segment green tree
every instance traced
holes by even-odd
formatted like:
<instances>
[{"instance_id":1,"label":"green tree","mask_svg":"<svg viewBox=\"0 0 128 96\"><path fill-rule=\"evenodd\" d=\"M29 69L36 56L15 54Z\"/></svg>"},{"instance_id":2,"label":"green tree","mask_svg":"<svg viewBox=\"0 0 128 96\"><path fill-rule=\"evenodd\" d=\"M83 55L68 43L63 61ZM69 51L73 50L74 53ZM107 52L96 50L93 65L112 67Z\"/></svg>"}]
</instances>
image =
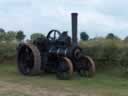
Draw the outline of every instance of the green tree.
<instances>
[{"instance_id":1,"label":"green tree","mask_svg":"<svg viewBox=\"0 0 128 96\"><path fill-rule=\"evenodd\" d=\"M21 41L24 40L25 36L26 37L23 31L19 30L21 31L18 31L16 35L16 39L17 41Z\"/></svg>"},{"instance_id":2,"label":"green tree","mask_svg":"<svg viewBox=\"0 0 128 96\"><path fill-rule=\"evenodd\" d=\"M106 37L106 39L119 40L119 37L118 37L112 33L109 33Z\"/></svg>"},{"instance_id":3,"label":"green tree","mask_svg":"<svg viewBox=\"0 0 128 96\"><path fill-rule=\"evenodd\" d=\"M5 30L2 28L0 28L0 33L5 33Z\"/></svg>"},{"instance_id":4,"label":"green tree","mask_svg":"<svg viewBox=\"0 0 128 96\"><path fill-rule=\"evenodd\" d=\"M80 35L80 39L85 41L89 39L89 35L85 32L81 32Z\"/></svg>"},{"instance_id":5,"label":"green tree","mask_svg":"<svg viewBox=\"0 0 128 96\"><path fill-rule=\"evenodd\" d=\"M126 38L125 36L124 42L128 42L128 35Z\"/></svg>"},{"instance_id":6,"label":"green tree","mask_svg":"<svg viewBox=\"0 0 128 96\"><path fill-rule=\"evenodd\" d=\"M3 41L7 40L6 39L6 33L4 32L0 32L0 42Z\"/></svg>"},{"instance_id":7,"label":"green tree","mask_svg":"<svg viewBox=\"0 0 128 96\"><path fill-rule=\"evenodd\" d=\"M45 36L43 34L39 33L33 33L31 36L31 40L33 41L39 38L44 38Z\"/></svg>"},{"instance_id":8,"label":"green tree","mask_svg":"<svg viewBox=\"0 0 128 96\"><path fill-rule=\"evenodd\" d=\"M8 41L6 42L16 40L16 35L17 33L13 31L9 31L7 32L6 33L5 37L5 41Z\"/></svg>"}]
</instances>

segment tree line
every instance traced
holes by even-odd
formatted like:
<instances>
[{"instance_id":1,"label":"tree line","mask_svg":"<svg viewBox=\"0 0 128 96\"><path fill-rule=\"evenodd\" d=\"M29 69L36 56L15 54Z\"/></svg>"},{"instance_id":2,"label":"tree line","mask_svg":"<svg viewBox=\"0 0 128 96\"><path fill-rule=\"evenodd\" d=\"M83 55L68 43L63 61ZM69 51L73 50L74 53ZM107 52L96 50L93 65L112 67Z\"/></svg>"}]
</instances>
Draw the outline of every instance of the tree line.
<instances>
[{"instance_id":1,"label":"tree line","mask_svg":"<svg viewBox=\"0 0 128 96\"><path fill-rule=\"evenodd\" d=\"M20 41L24 40L25 36L24 32L22 30L16 31L7 31L7 33L4 29L0 28L0 40L1 42L8 41L6 42L12 41L16 41L14 40L19 41Z\"/></svg>"},{"instance_id":2,"label":"tree line","mask_svg":"<svg viewBox=\"0 0 128 96\"><path fill-rule=\"evenodd\" d=\"M24 40L26 36L24 32L24 31L21 30L17 31L6 31L2 28L0 28L0 42L3 41L8 41L6 42L11 41L15 41L19 42ZM80 40L84 41L91 40L90 36L86 33L88 32L81 32L80 35ZM41 33L33 33L32 35L31 33L30 39L33 40L38 39L36 38L41 38L46 37ZM112 33L108 33L106 37L103 39L121 40L119 37ZM128 41L128 35L124 40L124 41ZM93 39L93 40L98 38L96 37L94 38ZM102 36L101 38L103 38Z\"/></svg>"},{"instance_id":3,"label":"tree line","mask_svg":"<svg viewBox=\"0 0 128 96\"><path fill-rule=\"evenodd\" d=\"M108 33L106 37L104 39L119 40L122 40L120 38L113 33ZM80 34L80 38L83 42L84 41L90 40L90 38L88 34L86 33L88 32L81 32ZM128 41L128 37L127 35L124 39L124 41ZM97 39L97 37L96 37L92 39ZM103 37L102 36L102 38L103 38Z\"/></svg>"},{"instance_id":4,"label":"tree line","mask_svg":"<svg viewBox=\"0 0 128 96\"><path fill-rule=\"evenodd\" d=\"M24 32L24 31L21 30L17 31L6 31L2 28L0 28L0 42L9 42L13 41L20 42L24 40L26 36ZM30 38L31 40L35 40L37 38L42 38L45 36L43 34L39 33L35 33L31 34Z\"/></svg>"}]
</instances>

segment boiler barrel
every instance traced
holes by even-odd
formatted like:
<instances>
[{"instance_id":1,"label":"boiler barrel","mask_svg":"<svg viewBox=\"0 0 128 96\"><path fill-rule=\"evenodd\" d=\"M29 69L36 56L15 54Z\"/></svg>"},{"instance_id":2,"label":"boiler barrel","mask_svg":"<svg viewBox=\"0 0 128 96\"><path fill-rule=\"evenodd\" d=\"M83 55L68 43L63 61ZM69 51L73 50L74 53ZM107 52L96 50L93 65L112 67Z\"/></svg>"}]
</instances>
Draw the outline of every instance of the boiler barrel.
<instances>
[{"instance_id":1,"label":"boiler barrel","mask_svg":"<svg viewBox=\"0 0 128 96\"><path fill-rule=\"evenodd\" d=\"M80 49L76 47L76 48L73 49L69 48L71 49L67 48L50 48L49 53L49 55L54 56L65 57L69 57L78 59L81 55L81 50Z\"/></svg>"},{"instance_id":2,"label":"boiler barrel","mask_svg":"<svg viewBox=\"0 0 128 96\"><path fill-rule=\"evenodd\" d=\"M56 48L58 49L54 48L52 48L49 50L49 54L55 56L64 56L64 57L69 55L69 51L71 51L67 48Z\"/></svg>"}]
</instances>

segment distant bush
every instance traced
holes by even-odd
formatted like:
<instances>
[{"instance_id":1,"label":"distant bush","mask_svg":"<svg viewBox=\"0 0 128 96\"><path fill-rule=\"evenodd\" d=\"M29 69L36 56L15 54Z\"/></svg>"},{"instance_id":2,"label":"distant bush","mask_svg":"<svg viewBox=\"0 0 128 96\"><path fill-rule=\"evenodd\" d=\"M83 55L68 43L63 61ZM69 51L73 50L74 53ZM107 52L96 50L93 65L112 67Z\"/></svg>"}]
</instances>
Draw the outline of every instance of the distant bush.
<instances>
[{"instance_id":1,"label":"distant bush","mask_svg":"<svg viewBox=\"0 0 128 96\"><path fill-rule=\"evenodd\" d=\"M120 40L116 40L106 39L99 40L95 39L96 40L90 40L86 42L81 41L80 44L80 45L83 49L84 54L87 55L91 56L95 61L96 63L96 65L98 69L102 69L105 70L103 69L113 68L119 66L122 68L122 67L126 69L127 67L128 69L128 44L127 44Z\"/></svg>"},{"instance_id":2,"label":"distant bush","mask_svg":"<svg viewBox=\"0 0 128 96\"><path fill-rule=\"evenodd\" d=\"M16 57L16 46L17 44L13 42L7 43L3 42L1 43L0 44L0 61L1 63L7 61L13 61Z\"/></svg>"},{"instance_id":3,"label":"distant bush","mask_svg":"<svg viewBox=\"0 0 128 96\"><path fill-rule=\"evenodd\" d=\"M31 36L31 40L33 41L39 38L45 38L45 36L43 34L39 33L33 33Z\"/></svg>"},{"instance_id":4,"label":"distant bush","mask_svg":"<svg viewBox=\"0 0 128 96\"><path fill-rule=\"evenodd\" d=\"M117 40L121 39L112 33L109 33L106 37L106 39Z\"/></svg>"}]
</instances>

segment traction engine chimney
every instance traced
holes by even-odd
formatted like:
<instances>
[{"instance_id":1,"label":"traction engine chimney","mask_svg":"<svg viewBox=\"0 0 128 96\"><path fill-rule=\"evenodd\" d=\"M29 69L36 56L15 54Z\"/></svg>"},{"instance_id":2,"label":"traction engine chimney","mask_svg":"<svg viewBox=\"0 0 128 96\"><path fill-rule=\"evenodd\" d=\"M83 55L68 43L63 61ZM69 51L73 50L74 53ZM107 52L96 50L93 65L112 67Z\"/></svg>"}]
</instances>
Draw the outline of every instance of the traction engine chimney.
<instances>
[{"instance_id":1,"label":"traction engine chimney","mask_svg":"<svg viewBox=\"0 0 128 96\"><path fill-rule=\"evenodd\" d=\"M78 25L78 20L77 22L78 13L73 13L71 14L72 22L72 42L73 46L77 46L78 44L77 38L77 34L78 28L77 29Z\"/></svg>"}]
</instances>

